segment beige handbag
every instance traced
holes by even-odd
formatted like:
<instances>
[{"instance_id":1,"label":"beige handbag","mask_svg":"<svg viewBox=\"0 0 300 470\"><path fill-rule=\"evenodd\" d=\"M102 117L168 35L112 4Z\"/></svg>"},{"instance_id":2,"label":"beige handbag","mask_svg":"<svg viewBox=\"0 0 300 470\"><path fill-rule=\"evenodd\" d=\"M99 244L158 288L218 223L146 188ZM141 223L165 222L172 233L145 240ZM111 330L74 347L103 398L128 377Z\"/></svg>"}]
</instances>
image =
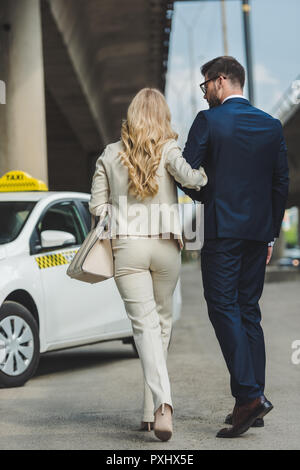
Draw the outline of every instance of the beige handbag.
<instances>
[{"instance_id":1,"label":"beige handbag","mask_svg":"<svg viewBox=\"0 0 300 470\"><path fill-rule=\"evenodd\" d=\"M104 222L100 223L96 226L96 217L92 215L91 229L69 266L67 270L67 275L72 278L89 283L96 283L113 277L114 271L111 241L109 238L99 238L99 236L106 228Z\"/></svg>"}]
</instances>

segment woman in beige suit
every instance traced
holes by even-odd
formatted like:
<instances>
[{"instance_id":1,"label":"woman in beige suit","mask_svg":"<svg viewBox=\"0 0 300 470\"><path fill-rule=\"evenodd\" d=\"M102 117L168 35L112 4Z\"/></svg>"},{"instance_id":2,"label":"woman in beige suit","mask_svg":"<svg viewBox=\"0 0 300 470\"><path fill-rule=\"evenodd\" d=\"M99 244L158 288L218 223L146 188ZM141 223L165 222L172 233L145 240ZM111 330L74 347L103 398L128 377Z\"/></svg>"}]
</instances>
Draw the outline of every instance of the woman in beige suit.
<instances>
[{"instance_id":1,"label":"woman in beige suit","mask_svg":"<svg viewBox=\"0 0 300 470\"><path fill-rule=\"evenodd\" d=\"M110 216L109 235L111 239L114 261L114 278L132 325L134 339L141 362L145 379L142 429L150 429L153 422L155 435L160 439L165 441L171 438L173 406L166 363L167 352L172 325L172 296L178 280L181 262L181 251L183 244L175 179L183 186L199 190L208 182L203 168L192 169L183 157L177 142L177 135L172 129L170 111L163 95L156 89L144 88L136 95L128 108L127 119L123 122L120 141L107 146L97 161L93 179L89 207L91 213L103 219L108 212Z\"/></svg>"}]
</instances>

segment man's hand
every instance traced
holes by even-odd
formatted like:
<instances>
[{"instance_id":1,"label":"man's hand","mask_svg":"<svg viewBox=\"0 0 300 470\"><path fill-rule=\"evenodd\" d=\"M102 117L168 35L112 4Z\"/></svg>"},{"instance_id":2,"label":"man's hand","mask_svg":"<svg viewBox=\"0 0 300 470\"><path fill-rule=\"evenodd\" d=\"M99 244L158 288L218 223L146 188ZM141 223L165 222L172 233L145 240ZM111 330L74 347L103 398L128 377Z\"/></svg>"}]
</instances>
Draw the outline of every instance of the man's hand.
<instances>
[{"instance_id":1,"label":"man's hand","mask_svg":"<svg viewBox=\"0 0 300 470\"><path fill-rule=\"evenodd\" d=\"M268 251L267 255L266 264L268 265L271 259L273 251L273 247L272 246L268 246Z\"/></svg>"}]
</instances>

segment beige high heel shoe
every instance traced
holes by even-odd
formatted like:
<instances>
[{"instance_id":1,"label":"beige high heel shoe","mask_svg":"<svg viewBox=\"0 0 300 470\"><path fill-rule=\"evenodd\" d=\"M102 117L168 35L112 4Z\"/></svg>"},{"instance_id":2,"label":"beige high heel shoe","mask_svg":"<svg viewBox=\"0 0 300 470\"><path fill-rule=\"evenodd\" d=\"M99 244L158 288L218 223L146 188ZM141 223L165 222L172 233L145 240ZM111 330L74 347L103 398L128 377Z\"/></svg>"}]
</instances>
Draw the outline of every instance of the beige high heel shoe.
<instances>
[{"instance_id":1,"label":"beige high heel shoe","mask_svg":"<svg viewBox=\"0 0 300 470\"><path fill-rule=\"evenodd\" d=\"M154 432L157 438L163 441L168 441L172 436L173 431L172 422L172 409L170 405L166 404L162 404L155 413Z\"/></svg>"}]
</instances>

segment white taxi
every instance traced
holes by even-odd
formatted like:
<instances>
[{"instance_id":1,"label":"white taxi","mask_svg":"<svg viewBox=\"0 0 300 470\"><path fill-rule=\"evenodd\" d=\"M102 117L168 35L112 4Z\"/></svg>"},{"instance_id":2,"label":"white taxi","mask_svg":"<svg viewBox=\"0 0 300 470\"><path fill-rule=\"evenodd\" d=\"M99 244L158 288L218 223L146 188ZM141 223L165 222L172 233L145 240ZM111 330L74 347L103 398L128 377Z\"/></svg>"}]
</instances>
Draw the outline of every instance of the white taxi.
<instances>
[{"instance_id":1,"label":"white taxi","mask_svg":"<svg viewBox=\"0 0 300 470\"><path fill-rule=\"evenodd\" d=\"M5 174L0 180L0 386L5 387L21 386L34 375L39 362L40 354L50 351L100 342L119 339L134 346L131 326L113 278L96 284L89 284L70 278L65 274L68 266L90 229L89 194L76 192L48 191L44 183L34 179L24 172L14 171ZM174 294L174 322L180 315L181 303L180 280Z\"/></svg>"}]
</instances>

